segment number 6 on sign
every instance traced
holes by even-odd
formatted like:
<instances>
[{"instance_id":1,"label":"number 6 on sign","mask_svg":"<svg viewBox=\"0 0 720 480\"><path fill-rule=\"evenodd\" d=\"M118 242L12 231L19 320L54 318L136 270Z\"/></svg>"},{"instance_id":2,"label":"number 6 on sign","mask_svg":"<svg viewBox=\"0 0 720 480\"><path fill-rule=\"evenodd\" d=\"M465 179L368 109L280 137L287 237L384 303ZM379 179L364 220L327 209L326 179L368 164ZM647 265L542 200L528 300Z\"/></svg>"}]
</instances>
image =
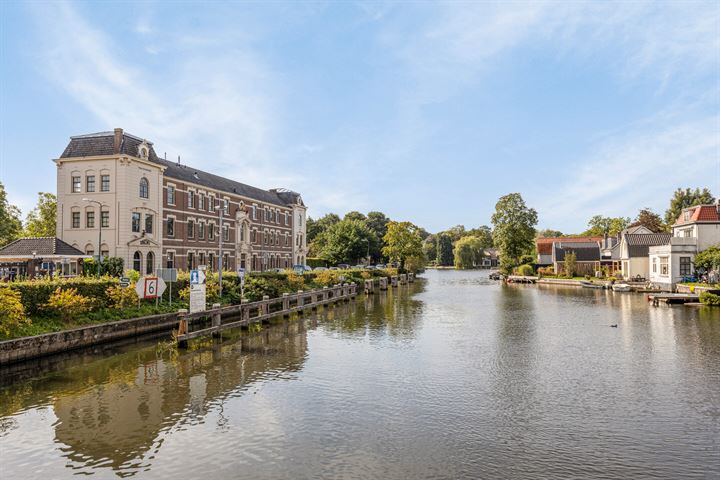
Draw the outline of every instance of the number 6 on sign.
<instances>
[{"instance_id":1,"label":"number 6 on sign","mask_svg":"<svg viewBox=\"0 0 720 480\"><path fill-rule=\"evenodd\" d=\"M136 291L139 297L146 299L159 297L164 293L166 286L165 282L161 279L157 277L144 277L139 280L136 286Z\"/></svg>"}]
</instances>

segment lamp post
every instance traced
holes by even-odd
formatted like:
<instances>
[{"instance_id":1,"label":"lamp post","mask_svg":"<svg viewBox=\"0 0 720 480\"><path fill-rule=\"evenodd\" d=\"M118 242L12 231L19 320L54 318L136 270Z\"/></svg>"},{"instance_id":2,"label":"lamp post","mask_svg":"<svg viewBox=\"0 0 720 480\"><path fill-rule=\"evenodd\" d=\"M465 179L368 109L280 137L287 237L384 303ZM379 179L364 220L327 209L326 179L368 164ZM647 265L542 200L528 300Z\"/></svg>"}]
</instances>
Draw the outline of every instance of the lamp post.
<instances>
[{"instance_id":1,"label":"lamp post","mask_svg":"<svg viewBox=\"0 0 720 480\"><path fill-rule=\"evenodd\" d=\"M98 205L99 209L99 214L97 219L99 228L98 245L98 263L97 272L98 278L100 275L100 270L101 270L100 266L102 262L101 244L102 234L102 208L103 204L99 201L87 198L83 198L83 201L90 203L94 203Z\"/></svg>"},{"instance_id":2,"label":"lamp post","mask_svg":"<svg viewBox=\"0 0 720 480\"><path fill-rule=\"evenodd\" d=\"M222 278L223 256L223 227L224 205L224 200L218 199L219 225L218 237L219 241L218 268L218 274L219 296L220 300L222 297Z\"/></svg>"}]
</instances>

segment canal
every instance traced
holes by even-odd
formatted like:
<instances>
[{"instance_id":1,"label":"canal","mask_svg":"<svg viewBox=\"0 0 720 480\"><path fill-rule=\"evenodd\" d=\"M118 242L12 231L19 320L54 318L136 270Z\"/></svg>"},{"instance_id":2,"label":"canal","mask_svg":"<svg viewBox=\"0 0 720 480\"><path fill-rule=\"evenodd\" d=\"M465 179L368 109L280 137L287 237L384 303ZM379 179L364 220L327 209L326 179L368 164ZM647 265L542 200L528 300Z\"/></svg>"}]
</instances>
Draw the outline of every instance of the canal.
<instances>
[{"instance_id":1,"label":"canal","mask_svg":"<svg viewBox=\"0 0 720 480\"><path fill-rule=\"evenodd\" d=\"M0 371L0 477L45 480L92 474L96 478L198 479L369 478L395 479L528 478L720 478L720 311L708 308L650 307L641 295L562 287L502 285L489 281L485 272L428 271L423 280L396 291L356 300L301 319L278 321L260 331L229 331L223 340L193 341L189 350L177 352L164 338L99 348Z\"/></svg>"}]
</instances>

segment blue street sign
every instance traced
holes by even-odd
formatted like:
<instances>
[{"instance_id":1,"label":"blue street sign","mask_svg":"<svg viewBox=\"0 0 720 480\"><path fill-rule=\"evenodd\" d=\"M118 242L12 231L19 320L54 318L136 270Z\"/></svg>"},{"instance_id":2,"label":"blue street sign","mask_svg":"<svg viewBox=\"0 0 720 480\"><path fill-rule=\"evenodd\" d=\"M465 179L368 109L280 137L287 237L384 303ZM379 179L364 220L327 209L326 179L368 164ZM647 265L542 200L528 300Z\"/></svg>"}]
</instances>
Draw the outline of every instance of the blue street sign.
<instances>
[{"instance_id":1,"label":"blue street sign","mask_svg":"<svg viewBox=\"0 0 720 480\"><path fill-rule=\"evenodd\" d=\"M199 271L197 270L191 270L190 275L190 284L196 285L200 283L199 278Z\"/></svg>"}]
</instances>

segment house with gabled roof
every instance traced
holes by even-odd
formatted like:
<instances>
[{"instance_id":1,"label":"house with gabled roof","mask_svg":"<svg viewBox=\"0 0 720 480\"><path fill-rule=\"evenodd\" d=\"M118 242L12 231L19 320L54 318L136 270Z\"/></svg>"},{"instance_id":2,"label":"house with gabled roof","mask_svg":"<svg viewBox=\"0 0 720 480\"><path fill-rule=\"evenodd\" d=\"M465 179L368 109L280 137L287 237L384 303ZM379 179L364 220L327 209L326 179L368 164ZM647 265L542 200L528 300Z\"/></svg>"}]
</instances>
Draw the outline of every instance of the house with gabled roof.
<instances>
[{"instance_id":1,"label":"house with gabled roof","mask_svg":"<svg viewBox=\"0 0 720 480\"><path fill-rule=\"evenodd\" d=\"M553 244L557 242L564 244L576 243L599 242L603 240L603 237L591 237L542 237L536 239L537 261L537 265L541 267L553 265Z\"/></svg>"},{"instance_id":2,"label":"house with gabled roof","mask_svg":"<svg viewBox=\"0 0 720 480\"><path fill-rule=\"evenodd\" d=\"M575 275L593 275L600 270L601 261L600 244L594 241L588 242L554 242L552 246L552 263L556 273L563 273L566 271L565 264L566 256L570 253L575 254Z\"/></svg>"},{"instance_id":3,"label":"house with gabled roof","mask_svg":"<svg viewBox=\"0 0 720 480\"><path fill-rule=\"evenodd\" d=\"M626 229L620 234L619 249L619 255L622 277L626 279L639 279L648 280L650 270L649 265L649 249L653 246L664 245L668 243L671 237L671 233L656 233L651 231L645 227L640 225Z\"/></svg>"},{"instance_id":4,"label":"house with gabled roof","mask_svg":"<svg viewBox=\"0 0 720 480\"><path fill-rule=\"evenodd\" d=\"M673 290L676 284L695 275L693 263L695 255L711 246L720 244L720 204L716 205L702 205L690 207L683 209L672 228L671 238L665 244L650 247L648 254L650 267L649 278L652 283L666 290Z\"/></svg>"}]
</instances>

